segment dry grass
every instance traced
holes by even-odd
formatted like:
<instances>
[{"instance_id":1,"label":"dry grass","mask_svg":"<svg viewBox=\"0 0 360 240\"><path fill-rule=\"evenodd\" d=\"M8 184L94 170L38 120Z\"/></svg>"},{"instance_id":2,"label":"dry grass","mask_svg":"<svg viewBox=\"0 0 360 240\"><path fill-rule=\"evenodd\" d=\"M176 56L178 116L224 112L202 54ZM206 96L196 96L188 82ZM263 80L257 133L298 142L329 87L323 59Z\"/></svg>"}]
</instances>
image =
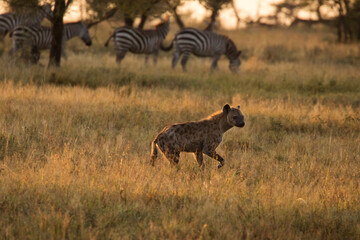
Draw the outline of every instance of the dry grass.
<instances>
[{"instance_id":1,"label":"dry grass","mask_svg":"<svg viewBox=\"0 0 360 240\"><path fill-rule=\"evenodd\" d=\"M244 60L239 76L229 73L225 59L220 62L220 71L213 74L208 73L210 61L190 58L188 73L182 73L179 66L174 72L170 70L170 55L162 54L157 67L143 65L144 58L128 55L120 67L116 65L111 49L104 50L98 43L90 50L75 42L69 43L68 59L58 71L48 70L41 66L28 66L3 56L1 60L0 105L0 239L358 239L360 235L360 92L359 48L355 45L338 45L331 42L331 35L324 30L309 32L300 29L291 31L254 29L228 33L244 51ZM149 166L150 142L166 124L199 119L219 110L225 103L240 104L246 119L246 127L242 129L230 129L217 151L226 159L225 167L217 171L215 159L205 158L206 168L202 172L190 154L182 154L179 166L172 168L164 158L160 158L154 168ZM41 63L46 64L45 53Z\"/></svg>"}]
</instances>

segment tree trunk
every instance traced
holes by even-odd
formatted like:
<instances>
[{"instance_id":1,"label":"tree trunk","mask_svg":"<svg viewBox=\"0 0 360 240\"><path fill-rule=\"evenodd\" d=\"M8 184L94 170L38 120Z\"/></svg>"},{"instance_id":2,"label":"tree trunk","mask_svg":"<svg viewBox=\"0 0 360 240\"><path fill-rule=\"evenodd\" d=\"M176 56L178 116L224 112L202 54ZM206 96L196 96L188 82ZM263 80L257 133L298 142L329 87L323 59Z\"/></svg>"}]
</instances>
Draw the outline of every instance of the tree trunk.
<instances>
[{"instance_id":1,"label":"tree trunk","mask_svg":"<svg viewBox=\"0 0 360 240\"><path fill-rule=\"evenodd\" d=\"M358 20L358 29L357 36L357 40L360 41L360 17Z\"/></svg>"},{"instance_id":2,"label":"tree trunk","mask_svg":"<svg viewBox=\"0 0 360 240\"><path fill-rule=\"evenodd\" d=\"M179 15L178 15L176 11L177 7L176 5L173 9L174 14L176 22L178 25L180 29L184 28L185 26Z\"/></svg>"},{"instance_id":3,"label":"tree trunk","mask_svg":"<svg viewBox=\"0 0 360 240\"><path fill-rule=\"evenodd\" d=\"M128 15L126 14L124 17L124 21L126 26L132 27L134 23L134 19Z\"/></svg>"},{"instance_id":4,"label":"tree trunk","mask_svg":"<svg viewBox=\"0 0 360 240\"><path fill-rule=\"evenodd\" d=\"M318 5L316 11L318 18L319 21L322 21L323 20L320 10L320 8L323 4L323 0L318 0Z\"/></svg>"},{"instance_id":5,"label":"tree trunk","mask_svg":"<svg viewBox=\"0 0 360 240\"><path fill-rule=\"evenodd\" d=\"M56 0L55 2L54 15L52 25L52 41L50 50L49 65L50 66L60 66L61 58L62 47L63 25L63 17L66 9L65 0Z\"/></svg>"},{"instance_id":6,"label":"tree trunk","mask_svg":"<svg viewBox=\"0 0 360 240\"><path fill-rule=\"evenodd\" d=\"M349 4L350 4L349 0L343 0L344 2L346 12L344 18L344 29L347 42L348 41L352 41L352 38L353 36L350 24L350 12L351 12Z\"/></svg>"},{"instance_id":7,"label":"tree trunk","mask_svg":"<svg viewBox=\"0 0 360 240\"><path fill-rule=\"evenodd\" d=\"M234 0L231 2L231 3L235 16L237 20L236 27L237 29L239 26L239 22L240 24L241 19L238 13L235 5Z\"/></svg>"},{"instance_id":8,"label":"tree trunk","mask_svg":"<svg viewBox=\"0 0 360 240\"><path fill-rule=\"evenodd\" d=\"M340 0L336 1L336 2L338 6L338 10L339 14L337 21L337 30L338 42L342 42L343 36L343 24L344 18L343 13L343 9L341 0Z\"/></svg>"},{"instance_id":9,"label":"tree trunk","mask_svg":"<svg viewBox=\"0 0 360 240\"><path fill-rule=\"evenodd\" d=\"M216 22L216 18L218 14L219 9L215 8L217 9L213 9L213 11L211 15L211 19L210 17L211 20L207 27L206 26L205 31L213 31L214 29L215 24Z\"/></svg>"},{"instance_id":10,"label":"tree trunk","mask_svg":"<svg viewBox=\"0 0 360 240\"><path fill-rule=\"evenodd\" d=\"M143 13L141 17L141 20L138 26L138 29L143 29L146 21L147 20L147 16L146 13Z\"/></svg>"}]
</instances>

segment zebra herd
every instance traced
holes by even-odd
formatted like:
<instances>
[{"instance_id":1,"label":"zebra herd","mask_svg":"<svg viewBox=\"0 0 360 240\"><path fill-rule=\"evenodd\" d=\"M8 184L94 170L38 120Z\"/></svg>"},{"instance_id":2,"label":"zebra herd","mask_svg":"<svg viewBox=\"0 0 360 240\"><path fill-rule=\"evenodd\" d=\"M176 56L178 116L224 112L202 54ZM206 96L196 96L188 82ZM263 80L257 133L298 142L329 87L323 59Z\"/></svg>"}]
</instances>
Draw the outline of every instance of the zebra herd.
<instances>
[{"instance_id":1,"label":"zebra herd","mask_svg":"<svg viewBox=\"0 0 360 240\"><path fill-rule=\"evenodd\" d=\"M31 25L40 26L40 24L45 17L50 18L53 16L53 15L50 4L44 4L44 5L40 7L33 12L20 14L7 13L0 15L0 41L3 41L4 37L10 32L14 30L16 26L24 24Z\"/></svg>"},{"instance_id":2,"label":"zebra herd","mask_svg":"<svg viewBox=\"0 0 360 240\"><path fill-rule=\"evenodd\" d=\"M241 63L240 58L241 52L236 47L233 41L226 36L209 31L192 28L182 28L176 35L168 47L164 46L164 41L170 29L169 18L157 25L155 30L143 30L127 26L118 28L113 32L106 42L104 46L107 46L112 38L116 55L116 61L119 63L123 60L127 52L138 54L146 54L146 63L152 54L156 65L159 50L169 51L174 47L175 49L172 61L173 70L182 55L181 63L183 71L186 71L186 64L191 54L200 57L212 57L211 70L218 69L217 63L221 55L225 55L229 60L229 69L236 73ZM13 41L13 46L9 53L12 54L21 48L30 47L31 51L31 61L35 63L39 61L41 50L50 48L52 39L51 28L39 25L45 17L50 18L52 17L51 5L45 4L32 14L14 14L8 13L0 15L0 35L1 41L9 31ZM66 58L64 47L66 41L78 35L86 45L91 46L91 39L86 24L80 20L80 22L64 24L62 55Z\"/></svg>"},{"instance_id":3,"label":"zebra herd","mask_svg":"<svg viewBox=\"0 0 360 240\"><path fill-rule=\"evenodd\" d=\"M52 37L52 32L50 27L39 26L35 25L18 25L10 35L13 39L13 46L9 53L11 55L19 49L24 47L30 45L32 56L32 62L36 63L40 58L40 50L50 49L51 45ZM62 45L62 56L66 59L65 49L64 44L65 46L66 41L78 35L87 46L91 46L92 42L87 28L85 24L81 21L79 22L64 24L63 36Z\"/></svg>"}]
</instances>

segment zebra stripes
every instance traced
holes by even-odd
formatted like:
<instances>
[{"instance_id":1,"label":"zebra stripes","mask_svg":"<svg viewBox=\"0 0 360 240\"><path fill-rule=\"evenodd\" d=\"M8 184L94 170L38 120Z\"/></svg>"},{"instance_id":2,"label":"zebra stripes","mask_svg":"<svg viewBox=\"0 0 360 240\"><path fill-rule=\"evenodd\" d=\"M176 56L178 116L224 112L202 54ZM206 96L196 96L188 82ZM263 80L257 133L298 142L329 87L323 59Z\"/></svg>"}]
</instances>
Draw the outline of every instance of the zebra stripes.
<instances>
[{"instance_id":1,"label":"zebra stripes","mask_svg":"<svg viewBox=\"0 0 360 240\"><path fill-rule=\"evenodd\" d=\"M211 66L211 70L218 69L217 63L221 55L225 55L230 61L229 67L231 71L236 72L241 63L240 58L241 51L238 51L233 41L229 38L223 35L218 34L208 31L204 31L192 28L184 28L179 31L175 36L169 47L160 46L163 51L169 51L175 43L175 50L172 61L172 68L174 69L182 54L183 56L181 62L182 67L185 72L186 70L186 64L191 54L200 57L212 57L213 59Z\"/></svg>"},{"instance_id":2,"label":"zebra stripes","mask_svg":"<svg viewBox=\"0 0 360 240\"><path fill-rule=\"evenodd\" d=\"M10 51L10 54L12 54L21 48L30 47L34 57L34 62L37 62L39 57L39 50L50 49L52 40L52 31L50 27L21 25L17 25L11 35L13 39L13 47ZM79 22L64 24L63 36L62 45L62 54L66 59L64 48L66 41L78 35L86 45L90 46L92 43L88 30L85 24L81 21Z\"/></svg>"},{"instance_id":3,"label":"zebra stripes","mask_svg":"<svg viewBox=\"0 0 360 240\"><path fill-rule=\"evenodd\" d=\"M34 25L38 25L38 27L44 18L44 17L51 18L53 15L50 4L44 4L44 5L40 7L35 11L31 13L15 14L11 13L7 13L0 15L0 41L4 41L3 40L7 33L13 31L16 26L20 24Z\"/></svg>"},{"instance_id":4,"label":"zebra stripes","mask_svg":"<svg viewBox=\"0 0 360 240\"><path fill-rule=\"evenodd\" d=\"M162 43L169 31L169 18L167 20L157 25L155 30L144 30L128 27L123 27L116 29L106 42L105 45L106 47L110 41L113 37L114 46L116 54L116 60L119 64L122 61L128 51L132 53L139 54L147 54L146 61L151 53L154 55L154 63L156 63L159 50Z\"/></svg>"}]
</instances>

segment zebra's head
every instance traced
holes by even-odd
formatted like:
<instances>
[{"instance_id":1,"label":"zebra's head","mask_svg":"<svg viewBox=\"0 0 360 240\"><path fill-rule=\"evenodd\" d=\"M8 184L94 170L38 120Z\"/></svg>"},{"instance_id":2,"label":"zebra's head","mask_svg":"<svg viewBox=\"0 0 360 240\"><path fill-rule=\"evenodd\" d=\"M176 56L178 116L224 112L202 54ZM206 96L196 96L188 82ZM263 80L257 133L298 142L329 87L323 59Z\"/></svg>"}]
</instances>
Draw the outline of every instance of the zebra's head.
<instances>
[{"instance_id":1,"label":"zebra's head","mask_svg":"<svg viewBox=\"0 0 360 240\"><path fill-rule=\"evenodd\" d=\"M84 43L88 46L91 46L92 45L92 41L86 25L84 22L80 21L79 23L80 25L79 36Z\"/></svg>"},{"instance_id":2,"label":"zebra's head","mask_svg":"<svg viewBox=\"0 0 360 240\"><path fill-rule=\"evenodd\" d=\"M229 67L231 71L235 73L237 72L239 67L241 64L240 58L241 52L242 51L238 51L235 44L234 43L231 39L226 37L226 50L225 55L226 55L230 62Z\"/></svg>"},{"instance_id":3,"label":"zebra's head","mask_svg":"<svg viewBox=\"0 0 360 240\"><path fill-rule=\"evenodd\" d=\"M236 51L235 55L234 53L234 58L230 59L230 62L229 67L231 71L235 73L237 72L240 65L241 65L240 54L241 56L241 51L239 50L240 51Z\"/></svg>"}]
</instances>

